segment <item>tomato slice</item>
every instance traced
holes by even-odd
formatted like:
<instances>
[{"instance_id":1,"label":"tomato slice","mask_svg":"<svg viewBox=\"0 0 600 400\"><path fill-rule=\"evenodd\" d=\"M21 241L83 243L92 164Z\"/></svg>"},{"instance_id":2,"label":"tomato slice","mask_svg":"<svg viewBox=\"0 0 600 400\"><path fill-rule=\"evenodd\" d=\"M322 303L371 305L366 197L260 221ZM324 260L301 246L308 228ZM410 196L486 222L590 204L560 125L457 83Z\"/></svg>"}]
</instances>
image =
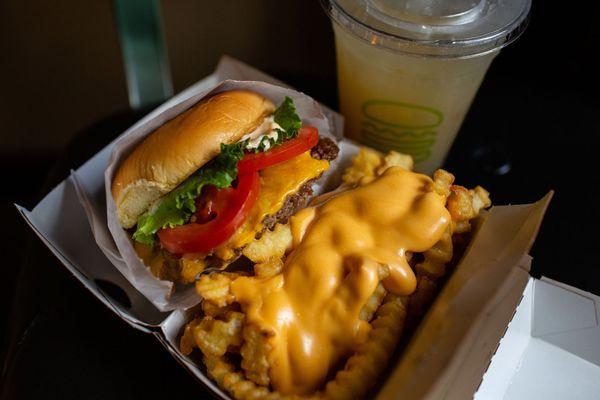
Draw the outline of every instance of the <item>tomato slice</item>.
<instances>
[{"instance_id":1,"label":"tomato slice","mask_svg":"<svg viewBox=\"0 0 600 400\"><path fill-rule=\"evenodd\" d=\"M317 128L311 126L307 126L301 128L297 137L274 147L266 152L258 153L250 153L245 155L238 163L238 170L240 174L260 170L273 165L283 162L307 151L316 145L319 141L319 137Z\"/></svg>"},{"instance_id":2,"label":"tomato slice","mask_svg":"<svg viewBox=\"0 0 600 400\"><path fill-rule=\"evenodd\" d=\"M210 185L203 188L202 193L196 200L196 210L194 222L202 224L206 223L215 218L218 212L222 210L223 203L221 199L223 196L219 196L219 189L212 185ZM227 194L232 192L223 192Z\"/></svg>"},{"instance_id":3,"label":"tomato slice","mask_svg":"<svg viewBox=\"0 0 600 400\"><path fill-rule=\"evenodd\" d=\"M189 223L185 225L159 230L157 233L163 248L174 254L201 252L206 253L226 242L242 224L256 201L259 191L259 176L257 170L249 173L238 174L238 186L216 190L216 188L210 189L207 195L208 199L201 199L207 202L197 211L196 220L205 223Z\"/></svg>"},{"instance_id":4,"label":"tomato slice","mask_svg":"<svg viewBox=\"0 0 600 400\"><path fill-rule=\"evenodd\" d=\"M157 233L163 248L173 254L177 254L198 252L207 253L227 241L243 223L256 201L259 191L259 178L258 171L265 168L288 160L309 150L317 144L319 139L317 127L306 126L301 128L297 137L281 144L266 152L246 154L243 159L238 162L238 187L219 189L215 187L207 187L204 194L197 200L197 211L195 215L195 221L181 226L159 230Z\"/></svg>"}]
</instances>

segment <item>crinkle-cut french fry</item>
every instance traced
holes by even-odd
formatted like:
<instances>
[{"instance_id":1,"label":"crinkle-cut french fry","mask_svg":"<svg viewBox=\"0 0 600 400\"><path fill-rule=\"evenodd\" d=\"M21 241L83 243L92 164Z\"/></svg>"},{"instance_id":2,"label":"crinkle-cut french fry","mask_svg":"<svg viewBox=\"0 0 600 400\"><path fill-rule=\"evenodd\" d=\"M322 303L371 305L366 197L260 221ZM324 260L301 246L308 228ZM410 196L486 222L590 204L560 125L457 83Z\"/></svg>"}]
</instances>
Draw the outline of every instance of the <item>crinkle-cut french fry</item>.
<instances>
[{"instance_id":1,"label":"crinkle-cut french fry","mask_svg":"<svg viewBox=\"0 0 600 400\"><path fill-rule=\"evenodd\" d=\"M236 372L233 365L223 360L222 357L205 356L204 360L209 376L216 381L218 385L234 396L238 400L269 399L277 399L282 398L276 393L270 392L268 388L256 385L252 382L245 379L241 372Z\"/></svg>"},{"instance_id":2,"label":"crinkle-cut french fry","mask_svg":"<svg viewBox=\"0 0 600 400\"><path fill-rule=\"evenodd\" d=\"M451 193L448 198L447 205L448 210L454 221L462 221L474 218L476 215L475 211L473 207L472 198L469 192L469 190L462 186L456 185L451 185Z\"/></svg>"},{"instance_id":3,"label":"crinkle-cut french fry","mask_svg":"<svg viewBox=\"0 0 600 400\"><path fill-rule=\"evenodd\" d=\"M371 177L375 176L375 171L378 166L381 165L383 158L383 154L373 149L365 147L361 147L358 153L352 159L351 167L347 168L342 177L342 181L347 184L354 184L359 182L364 177Z\"/></svg>"},{"instance_id":4,"label":"crinkle-cut french fry","mask_svg":"<svg viewBox=\"0 0 600 400\"><path fill-rule=\"evenodd\" d=\"M437 292L437 281L445 275L447 264L452 260L453 254L452 227L450 224L438 242L430 249L423 253L423 261L415 266L415 270L417 278L417 287L414 293L410 297L409 313L411 318L421 316L432 302Z\"/></svg>"},{"instance_id":5,"label":"crinkle-cut french fry","mask_svg":"<svg viewBox=\"0 0 600 400\"><path fill-rule=\"evenodd\" d=\"M471 231L470 221L478 216L481 210L491 205L489 193L479 186L472 190L468 190L462 186L452 185L454 177L445 171L439 169L434 175L434 180L438 193L446 186L450 193L447 199L447 207L450 213L452 220L450 225L436 245L423 253L423 261L416 265L417 285L416 291L410 296L409 315L410 319L414 320L426 312L436 295L439 287L438 281L446 274L448 263L452 260L454 249L453 235Z\"/></svg>"},{"instance_id":6,"label":"crinkle-cut french fry","mask_svg":"<svg viewBox=\"0 0 600 400\"><path fill-rule=\"evenodd\" d=\"M434 280L438 279L445 275L447 263L452 260L453 252L453 244L452 239L451 226L448 227L438 242L430 249L423 253L424 260L416 265L415 269L417 277L426 276Z\"/></svg>"},{"instance_id":7,"label":"crinkle-cut french fry","mask_svg":"<svg viewBox=\"0 0 600 400\"><path fill-rule=\"evenodd\" d=\"M446 274L446 264L442 263L427 261L427 260L423 262L416 265L416 270L417 276L422 276L420 275L426 276L433 280L440 278Z\"/></svg>"},{"instance_id":8,"label":"crinkle-cut french fry","mask_svg":"<svg viewBox=\"0 0 600 400\"><path fill-rule=\"evenodd\" d=\"M238 275L230 273L212 273L210 274L202 275L198 281L196 281L196 289L204 301L210 302L219 307L223 307L234 301L234 297L230 290L231 281Z\"/></svg>"},{"instance_id":9,"label":"crinkle-cut french fry","mask_svg":"<svg viewBox=\"0 0 600 400\"><path fill-rule=\"evenodd\" d=\"M385 155L373 149L361 147L358 154L353 157L351 166L345 172L341 180L346 184L364 183L381 174L390 167L397 166L408 170L412 170L414 166L414 162L411 155L390 151Z\"/></svg>"},{"instance_id":10,"label":"crinkle-cut french fry","mask_svg":"<svg viewBox=\"0 0 600 400\"><path fill-rule=\"evenodd\" d=\"M381 163L375 170L376 175L381 175L384 171L393 166L397 166L407 170L412 171L414 166L414 162L412 156L394 151L390 151L382 158Z\"/></svg>"},{"instance_id":11,"label":"crinkle-cut french fry","mask_svg":"<svg viewBox=\"0 0 600 400\"><path fill-rule=\"evenodd\" d=\"M202 311L205 316L209 316L214 318L221 319L227 312L232 311L240 311L239 303L231 303L225 306L221 307L218 306L213 303L206 301L202 301L201 304Z\"/></svg>"},{"instance_id":12,"label":"crinkle-cut french fry","mask_svg":"<svg viewBox=\"0 0 600 400\"><path fill-rule=\"evenodd\" d=\"M468 220L464 221L452 221L452 228L453 232L457 233L457 234L469 232L471 230L471 226L470 222Z\"/></svg>"},{"instance_id":13,"label":"crinkle-cut french fry","mask_svg":"<svg viewBox=\"0 0 600 400\"><path fill-rule=\"evenodd\" d=\"M373 316L376 311L380 306L382 301L386 294L386 291L381 283L379 283L370 297L360 311L359 318L367 322L371 320Z\"/></svg>"},{"instance_id":14,"label":"crinkle-cut french fry","mask_svg":"<svg viewBox=\"0 0 600 400\"><path fill-rule=\"evenodd\" d=\"M203 272L206 268L206 260L199 258L186 257L184 256L178 261L181 268L180 281L185 284L194 283L201 272Z\"/></svg>"},{"instance_id":15,"label":"crinkle-cut french fry","mask_svg":"<svg viewBox=\"0 0 600 400\"><path fill-rule=\"evenodd\" d=\"M434 172L433 177L433 190L438 194L447 198L450 194L450 188L453 183L455 179L454 175L442 169L439 169Z\"/></svg>"},{"instance_id":16,"label":"crinkle-cut french fry","mask_svg":"<svg viewBox=\"0 0 600 400\"><path fill-rule=\"evenodd\" d=\"M481 210L490 207L492 203L490 197L489 192L480 186L476 186L475 188L469 191L472 198L472 204L476 215L478 215Z\"/></svg>"},{"instance_id":17,"label":"crinkle-cut french fry","mask_svg":"<svg viewBox=\"0 0 600 400\"><path fill-rule=\"evenodd\" d=\"M270 382L269 374L268 374L270 366L267 358L272 348L269 342L271 336L270 332L254 324L249 324L244 327L243 332L243 344L240 353L242 357L241 366L245 373L246 378L259 385L268 386Z\"/></svg>"},{"instance_id":18,"label":"crinkle-cut french fry","mask_svg":"<svg viewBox=\"0 0 600 400\"><path fill-rule=\"evenodd\" d=\"M145 263L150 269L153 275L162 280L169 280L175 282L180 281L181 277L180 272L181 267L176 261L169 257L165 257L160 250L159 251L155 251L146 259Z\"/></svg>"},{"instance_id":19,"label":"crinkle-cut french fry","mask_svg":"<svg viewBox=\"0 0 600 400\"><path fill-rule=\"evenodd\" d=\"M423 253L425 260L432 262L443 263L447 263L451 261L453 254L452 232L450 226L444 231L444 232L439 241L431 248Z\"/></svg>"},{"instance_id":20,"label":"crinkle-cut french fry","mask_svg":"<svg viewBox=\"0 0 600 400\"><path fill-rule=\"evenodd\" d=\"M283 266L283 262L281 258L277 257L273 257L261 263L255 264L253 268L256 277L272 277L282 272Z\"/></svg>"},{"instance_id":21,"label":"crinkle-cut french fry","mask_svg":"<svg viewBox=\"0 0 600 400\"><path fill-rule=\"evenodd\" d=\"M239 253L234 249L230 246L226 244L227 245L220 246L218 247L214 250L215 254L219 259L224 260L224 265L227 265L235 261L239 255Z\"/></svg>"},{"instance_id":22,"label":"crinkle-cut french fry","mask_svg":"<svg viewBox=\"0 0 600 400\"><path fill-rule=\"evenodd\" d=\"M482 209L489 207L491 204L489 194L486 190L479 186L474 189L470 190L458 185L451 185L451 193L447 201L447 207L452 217L453 233L463 233L471 230L470 220L477 217Z\"/></svg>"},{"instance_id":23,"label":"crinkle-cut french fry","mask_svg":"<svg viewBox=\"0 0 600 400\"><path fill-rule=\"evenodd\" d=\"M238 347L242 344L242 330L244 323L245 315L240 312L230 311L225 314L224 320L215 319L211 317L205 317L196 325L192 327L195 342L200 349L205 355L220 356L224 355L231 346Z\"/></svg>"},{"instance_id":24,"label":"crinkle-cut french fry","mask_svg":"<svg viewBox=\"0 0 600 400\"><path fill-rule=\"evenodd\" d=\"M184 332L180 340L180 344L179 346L180 350L183 355L187 355L191 354L196 345L193 332L194 328L202 321L202 317L197 317L186 325Z\"/></svg>"},{"instance_id":25,"label":"crinkle-cut french fry","mask_svg":"<svg viewBox=\"0 0 600 400\"><path fill-rule=\"evenodd\" d=\"M410 297L409 312L413 318L424 314L435 297L438 287L436 281L426 276L417 277L417 289Z\"/></svg>"},{"instance_id":26,"label":"crinkle-cut french fry","mask_svg":"<svg viewBox=\"0 0 600 400\"><path fill-rule=\"evenodd\" d=\"M242 254L255 263L261 263L273 258L277 258L282 259L285 254L292 247L292 237L290 227L288 224L277 224L273 231L266 230L260 238L250 243L243 249Z\"/></svg>"},{"instance_id":27,"label":"crinkle-cut french fry","mask_svg":"<svg viewBox=\"0 0 600 400\"><path fill-rule=\"evenodd\" d=\"M371 387L377 382L377 378L386 366L400 338L406 314L406 308L399 297L388 294L376 313L376 317L372 324L373 328L369 334L369 339L359 347L356 353L349 358L344 369L338 372L333 380L327 383L325 389L321 395L325 398L339 400L362 398Z\"/></svg>"}]
</instances>

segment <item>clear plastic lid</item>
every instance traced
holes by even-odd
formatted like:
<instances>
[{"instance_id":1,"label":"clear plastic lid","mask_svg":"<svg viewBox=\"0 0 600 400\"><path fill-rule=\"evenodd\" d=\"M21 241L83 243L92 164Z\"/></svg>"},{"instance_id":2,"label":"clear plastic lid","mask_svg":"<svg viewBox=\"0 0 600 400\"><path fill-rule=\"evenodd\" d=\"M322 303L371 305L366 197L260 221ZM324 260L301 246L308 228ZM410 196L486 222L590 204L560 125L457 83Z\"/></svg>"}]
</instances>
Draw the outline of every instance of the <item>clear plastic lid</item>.
<instances>
[{"instance_id":1,"label":"clear plastic lid","mask_svg":"<svg viewBox=\"0 0 600 400\"><path fill-rule=\"evenodd\" d=\"M392 50L416 55L453 58L458 57L469 57L484 54L505 46L515 40L524 30L527 24L531 0L320 0L325 9L333 20L355 35L375 45Z\"/></svg>"}]
</instances>

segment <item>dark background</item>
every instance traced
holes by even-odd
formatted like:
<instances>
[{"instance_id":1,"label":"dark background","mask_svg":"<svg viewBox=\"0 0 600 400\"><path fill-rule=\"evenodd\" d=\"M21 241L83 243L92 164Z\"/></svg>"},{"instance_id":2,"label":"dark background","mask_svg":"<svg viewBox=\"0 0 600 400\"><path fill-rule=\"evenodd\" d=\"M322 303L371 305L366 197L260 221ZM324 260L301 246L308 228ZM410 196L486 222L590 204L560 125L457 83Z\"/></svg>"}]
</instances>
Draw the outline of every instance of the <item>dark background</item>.
<instances>
[{"instance_id":1,"label":"dark background","mask_svg":"<svg viewBox=\"0 0 600 400\"><path fill-rule=\"evenodd\" d=\"M0 331L2 378L0 382L3 398L157 398L168 395L203 397L203 390L151 336L133 330L92 297L37 241L11 206L14 201L31 209L51 187L144 114L128 111L127 93L111 1L64 0L53 2L0 0L0 120L3 126L0 135L0 217L4 224L0 238L0 253L3 259L0 283ZM600 123L599 81L600 3L591 1L575 6L562 2L534 1L529 29L495 59L468 115L446 164L464 185L481 184L489 189L496 204L533 202L552 189L557 191L533 251L533 275L544 275L600 295L600 269L598 265L600 181L598 170ZM161 2L166 40L175 90L179 91L211 72L223 52L239 58L287 82L327 104L336 108L335 61L331 28L317 1L203 2L179 0ZM494 172L508 160L511 170L502 176Z\"/></svg>"}]
</instances>

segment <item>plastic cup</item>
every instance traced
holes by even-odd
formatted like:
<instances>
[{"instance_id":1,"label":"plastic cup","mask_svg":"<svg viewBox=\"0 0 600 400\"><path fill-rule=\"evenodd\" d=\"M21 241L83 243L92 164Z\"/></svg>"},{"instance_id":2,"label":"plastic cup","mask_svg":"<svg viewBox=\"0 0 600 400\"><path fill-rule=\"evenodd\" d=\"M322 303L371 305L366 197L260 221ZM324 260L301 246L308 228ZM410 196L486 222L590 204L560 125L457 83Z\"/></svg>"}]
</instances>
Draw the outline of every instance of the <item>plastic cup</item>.
<instances>
[{"instance_id":1,"label":"plastic cup","mask_svg":"<svg viewBox=\"0 0 600 400\"><path fill-rule=\"evenodd\" d=\"M394 150L413 155L417 170L429 173L442 165L467 112L490 64L501 48L515 40L525 30L531 0L321 0L332 20L336 46L340 109L346 120L345 136L383 151Z\"/></svg>"}]
</instances>

